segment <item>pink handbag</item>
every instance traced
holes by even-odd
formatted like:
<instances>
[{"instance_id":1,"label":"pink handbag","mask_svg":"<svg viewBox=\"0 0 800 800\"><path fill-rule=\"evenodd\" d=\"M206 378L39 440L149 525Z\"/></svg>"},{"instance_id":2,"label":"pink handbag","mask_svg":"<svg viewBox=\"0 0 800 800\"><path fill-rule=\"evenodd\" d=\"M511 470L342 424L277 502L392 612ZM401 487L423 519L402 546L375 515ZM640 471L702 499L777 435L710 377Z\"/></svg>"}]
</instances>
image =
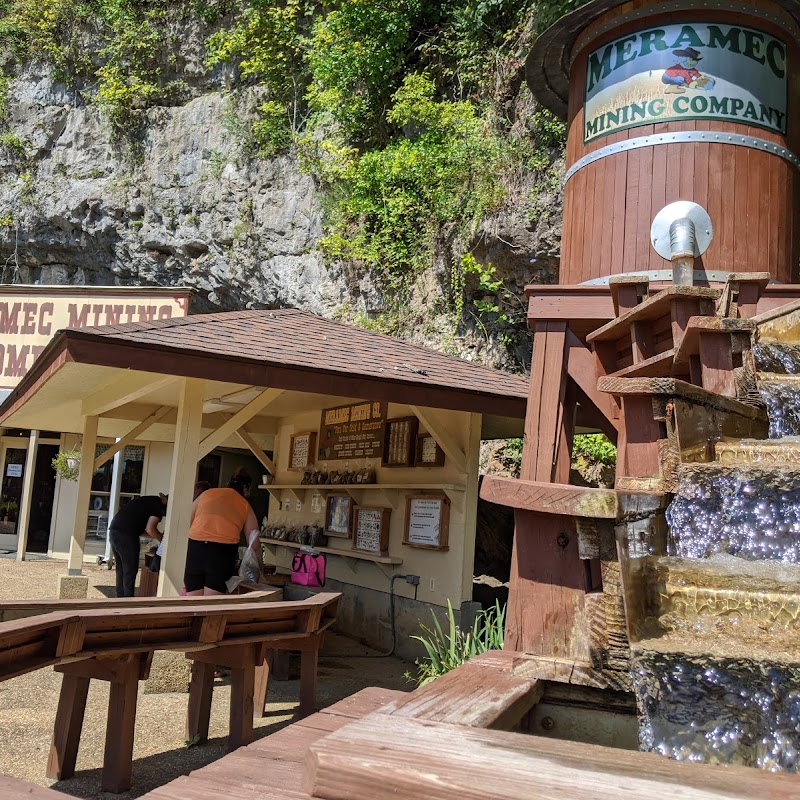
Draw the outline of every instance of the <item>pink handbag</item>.
<instances>
[{"instance_id":1,"label":"pink handbag","mask_svg":"<svg viewBox=\"0 0 800 800\"><path fill-rule=\"evenodd\" d=\"M294 555L292 563L291 582L295 584L311 587L324 587L326 579L326 560L325 555L312 551L300 551Z\"/></svg>"}]
</instances>

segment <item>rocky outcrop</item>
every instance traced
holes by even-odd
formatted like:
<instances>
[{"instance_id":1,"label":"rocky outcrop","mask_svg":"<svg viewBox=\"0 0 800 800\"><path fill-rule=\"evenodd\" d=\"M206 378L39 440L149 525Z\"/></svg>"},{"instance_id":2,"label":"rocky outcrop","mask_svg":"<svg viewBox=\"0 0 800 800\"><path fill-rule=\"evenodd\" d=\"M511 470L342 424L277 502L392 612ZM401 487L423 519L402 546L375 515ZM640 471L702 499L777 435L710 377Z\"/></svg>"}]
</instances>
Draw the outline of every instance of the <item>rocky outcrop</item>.
<instances>
[{"instance_id":1,"label":"rocky outcrop","mask_svg":"<svg viewBox=\"0 0 800 800\"><path fill-rule=\"evenodd\" d=\"M47 69L26 72L11 85L8 123L26 151L24 158L7 148L1 165L6 178L0 190L0 213L14 216L0 240L0 255L5 265L4 279L35 283L183 285L196 289L199 309L230 309L269 305L296 305L329 316L343 300L337 270L327 267L316 247L321 231L319 200L312 178L300 172L291 158L243 159L225 120L235 111L221 92L206 92L180 106L150 110L138 154L114 145L112 133L96 108L80 104L79 98L51 79Z\"/></svg>"},{"instance_id":2,"label":"rocky outcrop","mask_svg":"<svg viewBox=\"0 0 800 800\"><path fill-rule=\"evenodd\" d=\"M0 140L0 259L3 282L56 284L189 286L197 291L194 307L197 311L272 306L296 306L327 316L380 315L384 302L380 285L353 266L327 262L317 246L322 233L321 195L312 176L301 171L291 155L267 160L248 156L236 131L248 128L247 111L259 101L256 88L225 89L232 76L207 72L202 63L202 36L188 28L183 33L179 75L185 86L183 104L149 109L140 130L120 139L83 93L58 82L49 68L35 63L18 67L7 94L6 132ZM521 299L525 283L554 280L559 240L558 197L554 197L546 213L532 220L525 204L485 221L470 244L477 257L492 261L511 292ZM416 286L413 302L420 311L407 334L437 348L449 337L449 349L502 367L526 362L524 347L510 356L481 324L466 323L455 338L447 325L430 313L432 297L445 294L451 267L446 252ZM531 187L521 186L522 199Z\"/></svg>"}]
</instances>

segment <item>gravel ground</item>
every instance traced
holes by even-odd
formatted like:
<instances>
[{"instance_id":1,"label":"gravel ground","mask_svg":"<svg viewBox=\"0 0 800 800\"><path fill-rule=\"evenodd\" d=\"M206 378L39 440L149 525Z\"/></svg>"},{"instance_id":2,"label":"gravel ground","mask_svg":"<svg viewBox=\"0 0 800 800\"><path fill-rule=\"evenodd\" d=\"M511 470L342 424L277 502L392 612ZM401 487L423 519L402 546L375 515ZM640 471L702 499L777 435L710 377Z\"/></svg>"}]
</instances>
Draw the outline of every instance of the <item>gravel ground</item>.
<instances>
[{"instance_id":1,"label":"gravel ground","mask_svg":"<svg viewBox=\"0 0 800 800\"><path fill-rule=\"evenodd\" d=\"M44 776L62 676L47 668L0 683L0 772L46 786L77 797L104 800L134 798L225 755L230 688L225 678L216 680L208 745L187 748L184 743L187 694L143 694L140 682L135 736L132 790L118 795L99 791L108 700L108 683L91 681L75 777L57 783ZM330 635L320 657L317 708L323 708L369 685L406 690L411 686L403 677L410 665L399 659L353 657L375 653L357 642L342 636ZM65 573L65 563L39 559L20 563L0 557L0 600L56 597L57 575ZM254 721L256 738L269 735L294 720L299 692L299 680L272 681L266 718ZM90 598L113 596L114 573L100 567L86 566Z\"/></svg>"}]
</instances>

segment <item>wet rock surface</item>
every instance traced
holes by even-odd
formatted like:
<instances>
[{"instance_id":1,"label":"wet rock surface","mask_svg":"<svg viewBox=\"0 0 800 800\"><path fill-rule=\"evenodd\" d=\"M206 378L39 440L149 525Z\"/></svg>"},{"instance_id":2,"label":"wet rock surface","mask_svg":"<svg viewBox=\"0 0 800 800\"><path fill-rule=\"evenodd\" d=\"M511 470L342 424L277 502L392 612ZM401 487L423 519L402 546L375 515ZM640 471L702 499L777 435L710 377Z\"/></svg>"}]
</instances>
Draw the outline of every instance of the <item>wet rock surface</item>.
<instances>
[{"instance_id":1,"label":"wet rock surface","mask_svg":"<svg viewBox=\"0 0 800 800\"><path fill-rule=\"evenodd\" d=\"M685 558L706 558L714 554L725 553L747 559L759 560L764 559L795 563L800 562L800 472L731 467L688 467L680 472L678 493L666 513L670 534L669 555Z\"/></svg>"},{"instance_id":2,"label":"wet rock surface","mask_svg":"<svg viewBox=\"0 0 800 800\"><path fill-rule=\"evenodd\" d=\"M643 717L640 733L641 748L679 760L698 761L713 764L737 764L776 771L797 772L800 747L800 666L745 659L718 659L706 656L677 655L637 649L632 656L632 670L637 701Z\"/></svg>"}]
</instances>

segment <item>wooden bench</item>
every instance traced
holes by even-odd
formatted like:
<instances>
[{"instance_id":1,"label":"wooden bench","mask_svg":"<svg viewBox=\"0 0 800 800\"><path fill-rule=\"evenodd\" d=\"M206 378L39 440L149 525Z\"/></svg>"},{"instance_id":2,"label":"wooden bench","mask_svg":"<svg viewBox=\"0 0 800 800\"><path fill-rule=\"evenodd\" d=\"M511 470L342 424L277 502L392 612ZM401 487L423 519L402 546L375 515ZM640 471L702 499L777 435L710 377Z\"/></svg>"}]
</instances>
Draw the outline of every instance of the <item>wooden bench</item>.
<instances>
[{"instance_id":1,"label":"wooden bench","mask_svg":"<svg viewBox=\"0 0 800 800\"><path fill-rule=\"evenodd\" d=\"M316 666L316 651L322 643L322 632L332 623L340 594L324 593L299 602L248 602L248 597L215 603L183 601L139 607L130 602L114 608L103 607L57 612L0 623L0 680L51 665L64 674L48 766L48 777L63 779L73 775L90 679L104 680L111 683L102 788L115 793L128 790L130 783L138 681L147 678L153 650L180 650L204 666L198 670L204 679L193 678L189 706L189 735L202 734L206 701L210 707L210 689L204 681L211 665L226 665L232 668L229 742L235 747L247 743L252 736L255 672L272 648L289 646L309 652L302 689L304 709L313 708L316 672L309 674L310 665Z\"/></svg>"},{"instance_id":2,"label":"wooden bench","mask_svg":"<svg viewBox=\"0 0 800 800\"><path fill-rule=\"evenodd\" d=\"M199 604L202 608L239 602L276 601L282 598L282 591L262 584L240 584L241 593L233 595L198 596L184 597L152 597L77 599L30 599L0 602L0 623L49 613L60 612L74 613L84 610L111 609L161 608L190 603Z\"/></svg>"}]
</instances>

